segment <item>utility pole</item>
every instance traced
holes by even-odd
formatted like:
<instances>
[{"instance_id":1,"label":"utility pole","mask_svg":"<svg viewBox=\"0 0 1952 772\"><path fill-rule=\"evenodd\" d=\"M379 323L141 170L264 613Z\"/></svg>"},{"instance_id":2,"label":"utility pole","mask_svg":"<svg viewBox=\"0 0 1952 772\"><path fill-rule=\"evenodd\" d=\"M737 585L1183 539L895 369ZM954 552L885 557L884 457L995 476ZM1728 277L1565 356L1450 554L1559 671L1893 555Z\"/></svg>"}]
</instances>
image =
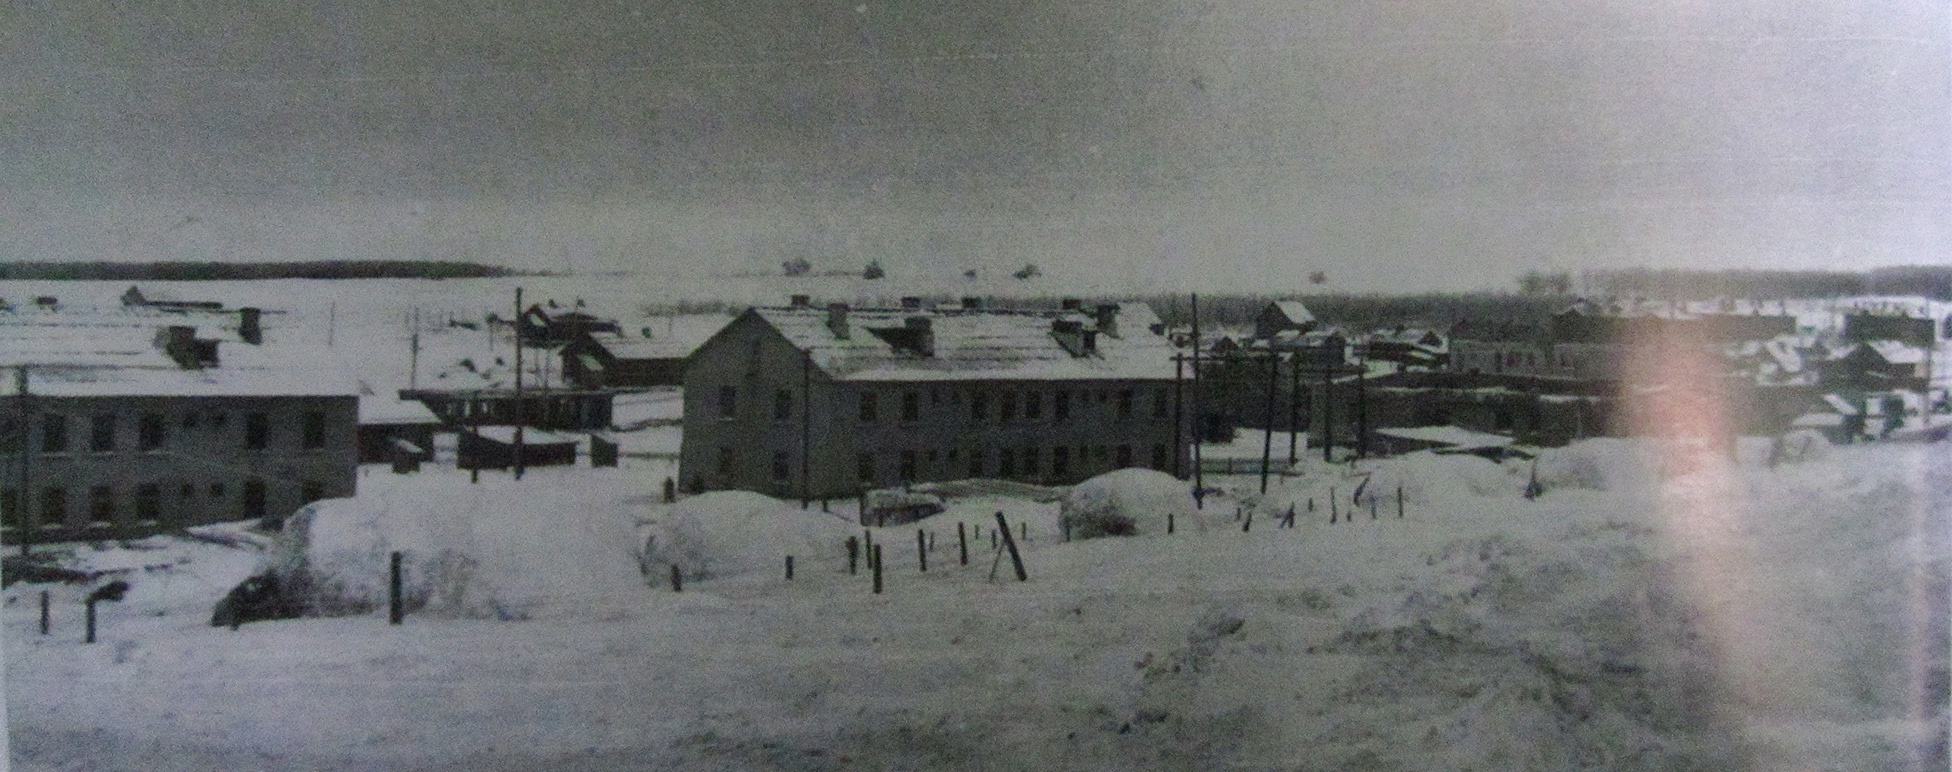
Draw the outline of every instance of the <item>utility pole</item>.
<instances>
[{"instance_id":1,"label":"utility pole","mask_svg":"<svg viewBox=\"0 0 1952 772\"><path fill-rule=\"evenodd\" d=\"M1201 392L1200 361L1199 357L1201 342L1199 331L1199 316L1197 298L1197 293L1191 293L1192 332L1192 357L1191 361L1194 407L1193 434L1192 441L1196 508L1203 509L1204 488L1203 483L1202 442L1203 438L1200 430L1204 422L1204 402Z\"/></svg>"},{"instance_id":2,"label":"utility pole","mask_svg":"<svg viewBox=\"0 0 1952 772\"><path fill-rule=\"evenodd\" d=\"M1366 398L1366 357L1358 361L1358 370L1356 378L1358 402L1357 409L1357 426L1356 449L1358 458L1366 458L1368 435L1368 410Z\"/></svg>"},{"instance_id":3,"label":"utility pole","mask_svg":"<svg viewBox=\"0 0 1952 772\"><path fill-rule=\"evenodd\" d=\"M522 301L523 289L517 286L515 293L515 313L511 327L514 334L514 409L515 417L513 475L516 480L520 480L524 472L524 454L526 413L523 392L522 368L523 364L523 348L521 338Z\"/></svg>"},{"instance_id":4,"label":"utility pole","mask_svg":"<svg viewBox=\"0 0 1952 772\"><path fill-rule=\"evenodd\" d=\"M412 313L410 340L410 390L417 390L417 365L419 349L418 308L415 308Z\"/></svg>"},{"instance_id":5,"label":"utility pole","mask_svg":"<svg viewBox=\"0 0 1952 772\"><path fill-rule=\"evenodd\" d=\"M1184 389L1183 379L1184 375L1184 355L1175 351L1174 358L1175 367L1174 414L1175 432L1173 450L1173 473L1176 479L1185 479L1182 460L1186 427L1183 411Z\"/></svg>"},{"instance_id":6,"label":"utility pole","mask_svg":"<svg viewBox=\"0 0 1952 772\"><path fill-rule=\"evenodd\" d=\"M1322 392L1322 427L1323 459L1325 463L1332 463L1332 448L1334 432L1333 421L1332 380L1334 365L1325 355L1321 363L1323 369Z\"/></svg>"},{"instance_id":7,"label":"utility pole","mask_svg":"<svg viewBox=\"0 0 1952 772\"><path fill-rule=\"evenodd\" d=\"M1259 485L1260 493L1265 495L1268 487L1269 469L1271 461L1274 409L1274 400L1278 375L1279 356L1271 348L1267 355L1268 376L1264 415L1264 435L1263 452Z\"/></svg>"},{"instance_id":8,"label":"utility pole","mask_svg":"<svg viewBox=\"0 0 1952 772\"><path fill-rule=\"evenodd\" d=\"M1298 431L1298 406L1301 383L1300 368L1300 357L1298 352L1291 354L1289 360L1290 366L1291 384L1289 404L1289 418L1290 432L1288 454L1288 463L1291 468L1297 461Z\"/></svg>"},{"instance_id":9,"label":"utility pole","mask_svg":"<svg viewBox=\"0 0 1952 772\"><path fill-rule=\"evenodd\" d=\"M31 440L33 423L29 399L29 365L23 364L16 368L16 404L19 417L19 492L15 498L17 513L7 513L14 521L19 530L20 553L24 556L29 554L33 528L29 514L32 510L31 459L33 448Z\"/></svg>"}]
</instances>

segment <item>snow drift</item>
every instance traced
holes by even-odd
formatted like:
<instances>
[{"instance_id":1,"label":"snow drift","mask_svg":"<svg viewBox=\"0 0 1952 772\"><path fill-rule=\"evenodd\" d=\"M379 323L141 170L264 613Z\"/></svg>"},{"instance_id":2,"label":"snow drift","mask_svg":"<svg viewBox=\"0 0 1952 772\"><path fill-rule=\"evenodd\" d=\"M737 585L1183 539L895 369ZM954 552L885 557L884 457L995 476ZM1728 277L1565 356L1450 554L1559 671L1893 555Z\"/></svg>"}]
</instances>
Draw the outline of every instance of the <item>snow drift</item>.
<instances>
[{"instance_id":1,"label":"snow drift","mask_svg":"<svg viewBox=\"0 0 1952 772\"><path fill-rule=\"evenodd\" d=\"M1167 530L1169 514L1176 522L1177 528L1202 529L1187 483L1159 471L1133 468L1104 473L1078 484L1062 498L1060 512L1061 524L1075 538L1082 539L1118 535L1163 534Z\"/></svg>"},{"instance_id":2,"label":"snow drift","mask_svg":"<svg viewBox=\"0 0 1952 772\"><path fill-rule=\"evenodd\" d=\"M845 539L856 531L849 523L826 513L804 510L795 505L756 493L741 491L721 491L692 496L672 505L639 529L639 567L646 579L655 585L667 582L671 566L676 565L687 579L723 578L779 570L785 556L794 554L804 560L843 555Z\"/></svg>"}]
</instances>

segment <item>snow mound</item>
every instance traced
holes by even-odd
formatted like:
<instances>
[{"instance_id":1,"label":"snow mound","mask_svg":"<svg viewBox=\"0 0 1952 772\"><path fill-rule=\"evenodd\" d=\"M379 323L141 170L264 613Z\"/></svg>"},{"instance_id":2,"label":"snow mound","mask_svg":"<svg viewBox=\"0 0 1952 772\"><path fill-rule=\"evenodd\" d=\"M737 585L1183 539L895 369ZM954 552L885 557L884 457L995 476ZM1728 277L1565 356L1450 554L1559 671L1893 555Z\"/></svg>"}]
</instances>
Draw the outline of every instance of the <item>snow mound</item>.
<instances>
[{"instance_id":1,"label":"snow mound","mask_svg":"<svg viewBox=\"0 0 1952 772\"><path fill-rule=\"evenodd\" d=\"M655 585L668 581L671 565L676 565L687 579L726 578L745 574L780 571L785 556L794 555L798 561L845 558L845 539L856 531L850 524L829 514L801 509L794 504L746 491L717 491L689 497L673 505L639 530L639 566L646 579Z\"/></svg>"},{"instance_id":2,"label":"snow mound","mask_svg":"<svg viewBox=\"0 0 1952 772\"><path fill-rule=\"evenodd\" d=\"M1163 472L1133 468L1105 473L1078 484L1062 499L1060 510L1061 524L1077 539L1117 535L1162 534L1166 532L1170 513L1179 528L1203 529L1187 484Z\"/></svg>"}]
</instances>

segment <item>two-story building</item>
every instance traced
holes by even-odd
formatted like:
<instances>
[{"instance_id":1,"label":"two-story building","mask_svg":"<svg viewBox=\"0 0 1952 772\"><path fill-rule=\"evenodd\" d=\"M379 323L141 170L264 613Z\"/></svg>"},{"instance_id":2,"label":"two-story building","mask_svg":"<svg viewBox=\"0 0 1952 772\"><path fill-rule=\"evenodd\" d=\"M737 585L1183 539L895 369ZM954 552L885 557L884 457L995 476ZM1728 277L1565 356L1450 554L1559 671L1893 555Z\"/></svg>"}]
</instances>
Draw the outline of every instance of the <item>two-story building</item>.
<instances>
[{"instance_id":1,"label":"two-story building","mask_svg":"<svg viewBox=\"0 0 1952 772\"><path fill-rule=\"evenodd\" d=\"M681 484L690 491L745 489L788 498L851 496L861 490L915 482L971 478L1001 478L1053 484L1072 483L1115 468L1143 466L1178 474L1187 468L1183 433L1186 411L1169 342L1148 330L1123 330L1117 306L1044 312L990 310L966 304L959 308L854 309L840 303L821 308L802 303L791 308L750 308L696 350L686 368Z\"/></svg>"}]
</instances>

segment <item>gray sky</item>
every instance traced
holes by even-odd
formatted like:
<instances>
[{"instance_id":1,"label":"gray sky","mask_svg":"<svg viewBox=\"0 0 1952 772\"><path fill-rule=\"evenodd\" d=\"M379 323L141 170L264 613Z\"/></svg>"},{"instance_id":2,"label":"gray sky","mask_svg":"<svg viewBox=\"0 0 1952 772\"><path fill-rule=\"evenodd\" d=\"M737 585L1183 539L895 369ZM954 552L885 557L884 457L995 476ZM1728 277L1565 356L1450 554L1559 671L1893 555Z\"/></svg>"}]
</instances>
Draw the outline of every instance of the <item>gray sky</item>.
<instances>
[{"instance_id":1,"label":"gray sky","mask_svg":"<svg viewBox=\"0 0 1952 772\"><path fill-rule=\"evenodd\" d=\"M1951 261L1952 21L1943 2L1854 0L1416 0L962 0L539 3L364 0L319 3L11 0L0 20L0 260L451 258L551 270L771 270L794 255L839 270L879 257L896 276L949 276L1040 263L1053 280L1113 272L1137 288L1285 290L1304 287L1307 270L1326 270L1333 290L1507 287L1524 268L1656 266L1843 268Z\"/></svg>"}]
</instances>

